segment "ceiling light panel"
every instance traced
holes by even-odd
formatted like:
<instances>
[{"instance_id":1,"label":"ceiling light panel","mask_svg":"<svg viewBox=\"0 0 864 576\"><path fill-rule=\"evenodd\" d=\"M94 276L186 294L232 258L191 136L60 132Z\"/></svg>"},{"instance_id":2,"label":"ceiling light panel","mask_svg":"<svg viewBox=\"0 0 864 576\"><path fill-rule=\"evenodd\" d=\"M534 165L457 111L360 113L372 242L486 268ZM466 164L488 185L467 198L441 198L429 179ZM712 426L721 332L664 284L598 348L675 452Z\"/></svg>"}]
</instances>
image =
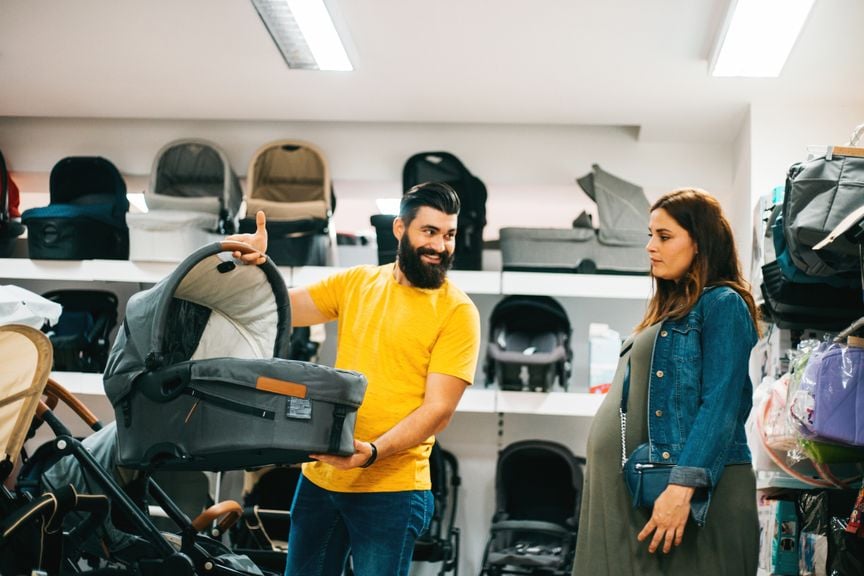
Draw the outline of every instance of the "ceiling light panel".
<instances>
[{"instance_id":1,"label":"ceiling light panel","mask_svg":"<svg viewBox=\"0 0 864 576\"><path fill-rule=\"evenodd\" d=\"M353 67L336 30L329 12L323 0L251 0L277 47L290 68L297 69L341 71L352 71Z\"/></svg>"},{"instance_id":2,"label":"ceiling light panel","mask_svg":"<svg viewBox=\"0 0 864 576\"><path fill-rule=\"evenodd\" d=\"M811 10L815 0L732 0L720 37L711 62L710 71L713 76L728 77L775 77L779 76Z\"/></svg>"}]
</instances>

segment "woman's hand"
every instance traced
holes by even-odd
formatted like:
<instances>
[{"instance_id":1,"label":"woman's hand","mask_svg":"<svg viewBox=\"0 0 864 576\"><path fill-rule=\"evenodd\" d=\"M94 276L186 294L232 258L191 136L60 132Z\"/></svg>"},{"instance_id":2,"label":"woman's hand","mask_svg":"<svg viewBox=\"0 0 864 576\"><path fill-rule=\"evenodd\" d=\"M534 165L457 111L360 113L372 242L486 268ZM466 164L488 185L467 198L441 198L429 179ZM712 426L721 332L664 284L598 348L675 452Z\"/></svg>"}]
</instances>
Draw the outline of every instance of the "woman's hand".
<instances>
[{"instance_id":1,"label":"woman's hand","mask_svg":"<svg viewBox=\"0 0 864 576\"><path fill-rule=\"evenodd\" d=\"M236 258L247 264L263 265L266 260L266 253L268 241L268 236L266 228L266 217L263 211L259 210L256 215L256 232L253 234L235 234L227 237L226 241L238 241L249 245L258 252L245 254L236 251L232 254Z\"/></svg>"},{"instance_id":2,"label":"woman's hand","mask_svg":"<svg viewBox=\"0 0 864 576\"><path fill-rule=\"evenodd\" d=\"M655 553L662 541L663 544L663 552L668 554L671 550L673 545L677 546L681 544L686 523L690 513L690 501L695 491L693 487L670 484L657 499L654 505L652 515L637 537L640 542L645 541L654 533L648 548L650 553Z\"/></svg>"}]
</instances>

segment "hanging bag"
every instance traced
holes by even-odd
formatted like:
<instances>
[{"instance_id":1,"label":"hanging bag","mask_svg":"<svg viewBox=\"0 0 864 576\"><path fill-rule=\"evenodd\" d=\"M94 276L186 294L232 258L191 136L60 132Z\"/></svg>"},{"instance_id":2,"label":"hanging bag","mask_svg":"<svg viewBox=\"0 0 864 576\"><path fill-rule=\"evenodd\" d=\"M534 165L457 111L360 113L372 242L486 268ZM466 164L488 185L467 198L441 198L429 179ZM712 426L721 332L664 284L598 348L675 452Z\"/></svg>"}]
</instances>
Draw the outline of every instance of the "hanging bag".
<instances>
[{"instance_id":1,"label":"hanging bag","mask_svg":"<svg viewBox=\"0 0 864 576\"><path fill-rule=\"evenodd\" d=\"M622 398L619 413L621 425L622 469L624 479L632 498L632 504L634 508L648 508L653 507L655 501L668 485L670 474L674 464L652 462L650 458L650 443L641 443L627 458L626 451L626 420L630 381L630 364L628 360L624 378Z\"/></svg>"}]
</instances>

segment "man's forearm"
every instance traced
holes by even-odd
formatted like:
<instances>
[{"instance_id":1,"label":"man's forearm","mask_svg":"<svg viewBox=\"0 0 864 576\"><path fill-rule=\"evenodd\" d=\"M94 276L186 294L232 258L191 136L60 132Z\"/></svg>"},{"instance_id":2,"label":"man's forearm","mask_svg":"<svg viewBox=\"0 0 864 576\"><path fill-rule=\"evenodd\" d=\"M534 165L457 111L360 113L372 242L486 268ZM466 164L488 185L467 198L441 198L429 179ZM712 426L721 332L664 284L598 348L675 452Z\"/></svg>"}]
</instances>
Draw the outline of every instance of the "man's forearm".
<instances>
[{"instance_id":1,"label":"man's forearm","mask_svg":"<svg viewBox=\"0 0 864 576\"><path fill-rule=\"evenodd\" d=\"M431 436L440 432L448 425L452 417L454 410L448 406L423 404L392 428L376 439L369 439L376 444L379 460L394 454L418 445Z\"/></svg>"}]
</instances>

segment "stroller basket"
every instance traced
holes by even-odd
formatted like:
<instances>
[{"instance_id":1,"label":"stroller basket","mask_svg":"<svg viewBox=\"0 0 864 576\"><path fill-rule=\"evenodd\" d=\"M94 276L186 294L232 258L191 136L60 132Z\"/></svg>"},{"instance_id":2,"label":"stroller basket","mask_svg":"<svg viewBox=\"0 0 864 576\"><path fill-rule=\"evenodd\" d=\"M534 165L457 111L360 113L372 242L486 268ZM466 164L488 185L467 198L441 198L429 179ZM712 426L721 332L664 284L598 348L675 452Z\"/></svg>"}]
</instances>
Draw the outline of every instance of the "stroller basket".
<instances>
[{"instance_id":1,"label":"stroller basket","mask_svg":"<svg viewBox=\"0 0 864 576\"><path fill-rule=\"evenodd\" d=\"M307 460L309 453L352 454L355 416L365 392L366 378L358 373L287 359L290 349L290 307L284 282L275 265L269 259L264 266L236 266L229 253L235 249L250 250L245 244L227 243L206 245L181 263L174 273L149 290L136 294L129 302L122 331L118 335L105 372L105 387L117 416L120 464L134 468L161 467L180 470L230 470L270 464L290 464Z\"/></svg>"}]
</instances>

